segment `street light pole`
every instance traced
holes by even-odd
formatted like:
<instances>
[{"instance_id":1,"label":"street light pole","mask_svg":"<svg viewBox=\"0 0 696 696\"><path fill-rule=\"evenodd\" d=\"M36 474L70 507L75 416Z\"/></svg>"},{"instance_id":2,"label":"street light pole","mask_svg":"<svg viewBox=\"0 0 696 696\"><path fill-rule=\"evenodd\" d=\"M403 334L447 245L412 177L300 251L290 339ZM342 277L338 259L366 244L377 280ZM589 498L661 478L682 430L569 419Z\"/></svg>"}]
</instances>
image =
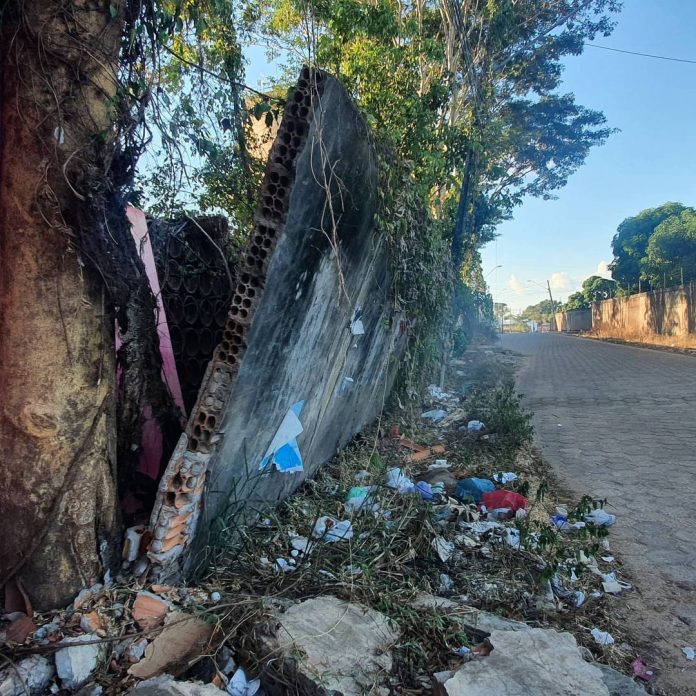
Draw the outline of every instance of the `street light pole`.
<instances>
[{"instance_id":1,"label":"street light pole","mask_svg":"<svg viewBox=\"0 0 696 696\"><path fill-rule=\"evenodd\" d=\"M555 316L555 307L550 286L550 282L547 278L547 286L550 299L551 302L552 320L554 326L556 325ZM558 330L557 327L556 330Z\"/></svg>"}]
</instances>

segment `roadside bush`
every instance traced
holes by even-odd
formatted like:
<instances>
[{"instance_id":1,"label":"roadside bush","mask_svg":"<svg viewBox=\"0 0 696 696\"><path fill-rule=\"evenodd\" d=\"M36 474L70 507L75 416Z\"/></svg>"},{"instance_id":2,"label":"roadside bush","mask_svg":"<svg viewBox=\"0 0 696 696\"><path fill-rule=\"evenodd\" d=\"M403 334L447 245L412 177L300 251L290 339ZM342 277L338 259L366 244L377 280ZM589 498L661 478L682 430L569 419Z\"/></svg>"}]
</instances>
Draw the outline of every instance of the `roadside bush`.
<instances>
[{"instance_id":1,"label":"roadside bush","mask_svg":"<svg viewBox=\"0 0 696 696\"><path fill-rule=\"evenodd\" d=\"M469 403L471 417L482 421L486 424L487 430L496 434L500 443L505 446L515 448L531 441L533 436L533 428L531 424L532 414L522 408L519 397L515 391L513 382L507 380L490 390L481 390L477 389L472 392Z\"/></svg>"}]
</instances>

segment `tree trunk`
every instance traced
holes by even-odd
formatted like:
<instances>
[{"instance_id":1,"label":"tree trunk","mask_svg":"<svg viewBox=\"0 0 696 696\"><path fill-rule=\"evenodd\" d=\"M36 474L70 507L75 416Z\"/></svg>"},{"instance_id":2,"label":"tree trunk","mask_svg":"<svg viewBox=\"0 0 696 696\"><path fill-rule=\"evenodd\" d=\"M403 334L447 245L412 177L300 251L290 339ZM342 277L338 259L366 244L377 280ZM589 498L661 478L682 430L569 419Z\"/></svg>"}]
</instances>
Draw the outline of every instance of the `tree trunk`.
<instances>
[{"instance_id":1,"label":"tree trunk","mask_svg":"<svg viewBox=\"0 0 696 696\"><path fill-rule=\"evenodd\" d=\"M453 234L451 248L451 254L455 273L459 274L463 256L463 249L465 241L466 219L470 203L472 179L475 166L475 152L473 147L469 145L461 187L457 213Z\"/></svg>"},{"instance_id":2,"label":"tree trunk","mask_svg":"<svg viewBox=\"0 0 696 696\"><path fill-rule=\"evenodd\" d=\"M105 186L115 145L113 108L123 13L117 0L107 3L90 0L36 0L10 3L2 16L0 110L0 507L3 529L0 539L0 585L14 582L37 609L67 605L81 588L98 581L113 559L119 532L115 480L113 317L106 309L104 278L97 272L82 241L100 233L107 222Z\"/></svg>"}]
</instances>

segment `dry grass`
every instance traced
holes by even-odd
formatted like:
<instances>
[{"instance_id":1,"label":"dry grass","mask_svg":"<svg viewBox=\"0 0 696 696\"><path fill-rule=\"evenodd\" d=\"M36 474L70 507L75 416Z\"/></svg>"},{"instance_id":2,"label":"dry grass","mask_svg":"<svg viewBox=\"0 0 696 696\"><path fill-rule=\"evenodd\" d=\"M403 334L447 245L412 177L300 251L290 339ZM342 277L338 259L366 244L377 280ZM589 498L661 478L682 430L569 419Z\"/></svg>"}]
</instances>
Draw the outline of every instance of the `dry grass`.
<instances>
[{"instance_id":1,"label":"dry grass","mask_svg":"<svg viewBox=\"0 0 696 696\"><path fill-rule=\"evenodd\" d=\"M455 648L475 642L482 637L451 615L437 610L415 610L411 605L420 592L453 597L469 606L490 611L537 626L568 630L599 659L625 671L634 655L621 644L621 629L614 617L614 606L623 600L607 595L592 597L591 592L601 588L601 579L577 560L581 553L601 555L602 533L558 534L548 521L555 506L548 491L547 470L530 444L512 449L503 442L486 440L454 430L444 433L436 427L400 424L410 438L424 444L445 443L452 472L458 477L473 476L489 477L497 471L515 471L521 478L514 485L528 496L532 506L524 523L509 522L507 527L519 530L526 542L524 550L507 545L498 530L466 541L463 523L477 518L475 505L463 505L451 499L429 504L415 495L403 495L383 485L388 467L403 466L404 449L375 429L357 440L294 495L243 535L241 547L230 548L218 561L206 584L224 593L224 602L233 606L235 597L244 598L243 613L230 608L222 620L236 650L241 650L251 669L260 667L251 627L290 602L328 594L372 607L395 620L403 634L395 649L395 670L389 681L396 693L429 693L431 673L457 667L462 661L452 653ZM334 543L314 541L308 554L291 558L294 535L310 538L316 520L323 515L352 520L354 537ZM360 485L376 485L372 500L382 513L349 515L345 503L350 488ZM550 576L556 576L568 591L584 590L588 600L578 609L573 598L546 600ZM596 647L589 632L595 627L612 632L617 646L603 649ZM442 562L431 543L437 536L455 543L455 552L449 560ZM284 573L274 564L277 558L296 562L293 571ZM427 467L427 462L404 469L412 478ZM440 575L447 574L454 584L445 591ZM599 560L603 573L618 569ZM366 480L356 481L356 473L368 471ZM396 420L385 415L381 422L390 425ZM250 598L257 598L251 613Z\"/></svg>"},{"instance_id":2,"label":"dry grass","mask_svg":"<svg viewBox=\"0 0 696 696\"><path fill-rule=\"evenodd\" d=\"M626 331L615 330L610 332L604 331L589 332L582 334L584 337L605 340L621 342L625 343L671 349L683 351L689 351L696 350L696 334L691 334L684 336L672 336L653 334L644 334Z\"/></svg>"},{"instance_id":3,"label":"dry grass","mask_svg":"<svg viewBox=\"0 0 696 696\"><path fill-rule=\"evenodd\" d=\"M601 587L601 579L578 561L581 552L601 556L601 534L560 534L549 524L549 516L558 502L574 506L549 485L548 471L531 444L515 445L519 432L486 439L460 431L458 422L447 429L399 420L401 411L382 416L387 432L393 423L414 441L427 445L444 444L451 473L457 478L472 476L488 478L495 472L514 471L520 478L508 487L526 495L531 504L526 519L477 535L466 526L479 517L476 507L445 497L429 503L414 494L400 494L385 485L387 468L399 465L413 479L426 470L429 462L404 465L405 448L375 428L357 439L291 497L249 527L234 527L233 542L221 550L204 581L196 589L172 588L165 593L176 605L219 625L208 655L214 656L229 647L252 674L263 666L256 639L257 628L271 622L289 603L322 595L331 595L380 610L397 624L402 634L393 649L394 671L384 679L392 694L430 694L432 673L459 667L463 661L453 651L460 646L477 644L484 636L458 612L413 608L414 599L423 592L455 599L462 606L479 608L537 626L571 631L598 659L626 671L634 655L622 645L622 630L613 616L622 599L606 595L591 597L591 592ZM510 380L511 372L481 362L480 356L453 365L458 382L471 384L461 408L464 413L491 408L490 392ZM99 600L100 611L109 616L109 634L124 639L137 636L129 611L136 587L114 587ZM326 515L353 522L353 538L331 543L311 537L317 518ZM345 502L352 487L374 485L369 509L350 515ZM120 693L132 687L132 679L114 667L98 679L110 693ZM597 648L589 634L594 626L613 633L617 645L605 649ZM454 542L453 556L443 562L432 545L435 537ZM308 553L293 555L292 540L299 536L312 540ZM588 600L578 609L572 596L560 597L564 590L585 592ZM507 533L520 533L524 548L510 546L504 539ZM292 572L282 572L275 559L295 562ZM561 589L549 597L549 577L558 578ZM209 599L213 591L221 593L222 600L213 607ZM616 565L598 561L604 573L616 569ZM66 629L76 623L68 611L64 617ZM121 619L115 620L114 606L122 605ZM520 418L508 416L507 423L519 424ZM442 585L446 575L451 586Z\"/></svg>"}]
</instances>

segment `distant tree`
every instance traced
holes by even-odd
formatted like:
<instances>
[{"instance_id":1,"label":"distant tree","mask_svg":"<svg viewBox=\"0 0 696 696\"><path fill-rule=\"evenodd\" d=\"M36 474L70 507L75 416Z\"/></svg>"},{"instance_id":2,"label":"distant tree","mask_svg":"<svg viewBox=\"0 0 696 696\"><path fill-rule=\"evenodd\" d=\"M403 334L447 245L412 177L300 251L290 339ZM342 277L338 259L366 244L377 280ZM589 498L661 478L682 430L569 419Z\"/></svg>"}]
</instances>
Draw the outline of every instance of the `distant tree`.
<instances>
[{"instance_id":1,"label":"distant tree","mask_svg":"<svg viewBox=\"0 0 696 696\"><path fill-rule=\"evenodd\" d=\"M543 323L550 321L554 313L560 310L563 305L558 301L554 301L552 305L550 298L549 300L543 300L536 304L527 307L521 314L521 318L538 322Z\"/></svg>"},{"instance_id":2,"label":"distant tree","mask_svg":"<svg viewBox=\"0 0 696 696\"><path fill-rule=\"evenodd\" d=\"M569 296L564 306L565 311L588 308L592 302L599 301L615 296L617 285L615 281L601 277L594 274L583 281L581 290Z\"/></svg>"},{"instance_id":3,"label":"distant tree","mask_svg":"<svg viewBox=\"0 0 696 696\"><path fill-rule=\"evenodd\" d=\"M611 279L607 279L597 275L593 275L583 281L582 288L582 293L588 303L610 298L615 295L616 287L616 282Z\"/></svg>"},{"instance_id":4,"label":"distant tree","mask_svg":"<svg viewBox=\"0 0 696 696\"><path fill-rule=\"evenodd\" d=\"M629 286L637 286L641 277L641 263L646 254L649 241L656 228L667 219L680 215L687 208L679 202L668 202L655 208L643 210L637 215L626 219L617 227L617 232L612 241L612 248L614 259L610 266L613 278L622 285Z\"/></svg>"},{"instance_id":5,"label":"distant tree","mask_svg":"<svg viewBox=\"0 0 696 696\"><path fill-rule=\"evenodd\" d=\"M585 296L582 291L579 291L574 293L569 296L566 302L563 306L564 310L569 311L588 308L589 304Z\"/></svg>"},{"instance_id":6,"label":"distant tree","mask_svg":"<svg viewBox=\"0 0 696 696\"><path fill-rule=\"evenodd\" d=\"M685 209L681 214L670 217L657 226L648 243L645 257L641 260L641 269L643 277L649 281L652 287L661 287L665 285L673 284L683 278L684 282L690 282L696 279L696 212L692 209Z\"/></svg>"}]
</instances>

